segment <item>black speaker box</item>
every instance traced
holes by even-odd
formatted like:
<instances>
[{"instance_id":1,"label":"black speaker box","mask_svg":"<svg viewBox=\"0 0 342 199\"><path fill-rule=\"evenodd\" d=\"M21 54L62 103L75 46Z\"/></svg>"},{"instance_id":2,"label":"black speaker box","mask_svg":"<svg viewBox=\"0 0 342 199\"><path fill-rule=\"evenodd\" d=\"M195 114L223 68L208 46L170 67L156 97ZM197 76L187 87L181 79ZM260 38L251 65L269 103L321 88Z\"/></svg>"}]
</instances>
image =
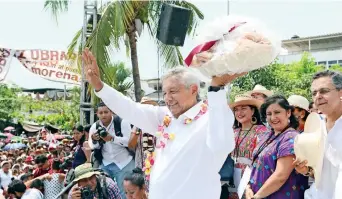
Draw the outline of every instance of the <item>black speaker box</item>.
<instances>
[{"instance_id":1,"label":"black speaker box","mask_svg":"<svg viewBox=\"0 0 342 199\"><path fill-rule=\"evenodd\" d=\"M157 31L157 39L161 41L163 43L169 45L179 46L183 46L187 31L189 25L189 21L191 12L189 9L182 7L174 5L167 4L163 4L161 11L158 28Z\"/></svg>"}]
</instances>

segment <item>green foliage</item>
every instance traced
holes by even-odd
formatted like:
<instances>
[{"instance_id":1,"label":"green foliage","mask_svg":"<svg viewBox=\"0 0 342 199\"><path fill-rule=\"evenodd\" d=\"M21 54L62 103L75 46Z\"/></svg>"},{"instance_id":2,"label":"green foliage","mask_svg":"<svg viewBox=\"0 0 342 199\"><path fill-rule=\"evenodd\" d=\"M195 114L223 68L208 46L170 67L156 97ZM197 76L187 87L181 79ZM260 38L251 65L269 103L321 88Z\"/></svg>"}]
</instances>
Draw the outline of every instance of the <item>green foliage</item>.
<instances>
[{"instance_id":1,"label":"green foliage","mask_svg":"<svg viewBox=\"0 0 342 199\"><path fill-rule=\"evenodd\" d=\"M300 61L294 62L290 64L280 64L276 61L268 66L251 72L245 76L238 79L233 82L233 87L231 95L234 98L236 94L240 94L253 89L256 84L260 84L264 86L268 89L273 91L278 94L281 94L287 97L293 94L301 95L305 97L310 100L311 98L310 89L311 83L311 79L314 74L319 71L324 70L324 67L315 65L314 59L308 53L304 53ZM342 70L339 65L331 68L331 69L335 69Z\"/></svg>"},{"instance_id":2,"label":"green foliage","mask_svg":"<svg viewBox=\"0 0 342 199\"><path fill-rule=\"evenodd\" d=\"M130 69L126 68L123 62L113 63L110 67L103 68L104 73L101 73L101 78L103 82L114 88L118 91L125 95L127 95L129 90L133 87L133 82L127 79L131 76L132 73ZM96 104L100 101L94 93L93 89L91 89L91 94L94 100L93 103Z\"/></svg>"},{"instance_id":3,"label":"green foliage","mask_svg":"<svg viewBox=\"0 0 342 199\"><path fill-rule=\"evenodd\" d=\"M0 84L0 119L3 120L8 121L12 119L13 111L14 110L16 110L20 108L20 103L18 103L18 98L17 96L19 92L20 94L20 89L18 88L11 88L4 84Z\"/></svg>"},{"instance_id":4,"label":"green foliage","mask_svg":"<svg viewBox=\"0 0 342 199\"><path fill-rule=\"evenodd\" d=\"M71 130L74 125L79 121L79 102L80 98L79 94L81 89L75 87L75 88L70 91L72 95L71 100L63 101L65 100L58 100L54 101L50 100L38 100L34 99L30 96L24 96L17 98L21 105L17 110L13 110L12 114L13 118L17 118L20 123L27 121L33 122L41 125L48 124L52 125L57 126L61 129L67 130Z\"/></svg>"}]
</instances>

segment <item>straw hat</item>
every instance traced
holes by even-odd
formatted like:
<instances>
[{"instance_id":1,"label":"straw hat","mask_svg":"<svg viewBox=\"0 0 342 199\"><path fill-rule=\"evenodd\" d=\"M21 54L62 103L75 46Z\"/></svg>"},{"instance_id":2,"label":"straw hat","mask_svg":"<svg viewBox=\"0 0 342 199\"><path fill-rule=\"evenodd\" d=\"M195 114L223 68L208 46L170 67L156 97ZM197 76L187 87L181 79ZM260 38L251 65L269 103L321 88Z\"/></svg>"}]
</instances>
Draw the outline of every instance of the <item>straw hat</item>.
<instances>
[{"instance_id":1,"label":"straw hat","mask_svg":"<svg viewBox=\"0 0 342 199\"><path fill-rule=\"evenodd\" d=\"M289 104L292 106L300 108L308 111L309 109L309 102L305 97L298 95L291 95L288 99Z\"/></svg>"},{"instance_id":2,"label":"straw hat","mask_svg":"<svg viewBox=\"0 0 342 199\"><path fill-rule=\"evenodd\" d=\"M307 160L308 164L307 165L313 168L315 172L315 180L317 185L320 180L322 167L323 163L325 136L325 125L324 121L319 114L315 113L311 113L308 117L305 124L304 131L302 134L296 136L294 143L294 151L297 159L301 161Z\"/></svg>"},{"instance_id":3,"label":"straw hat","mask_svg":"<svg viewBox=\"0 0 342 199\"><path fill-rule=\"evenodd\" d=\"M150 98L148 97L144 97L142 98L140 103L143 104L150 104L155 106L159 104L158 103Z\"/></svg>"},{"instance_id":4,"label":"straw hat","mask_svg":"<svg viewBox=\"0 0 342 199\"><path fill-rule=\"evenodd\" d=\"M258 85L255 86L253 90L246 93L247 94L251 95L257 93L261 93L267 96L268 97L272 96L274 94L273 91L268 90L263 86L258 84Z\"/></svg>"},{"instance_id":5,"label":"straw hat","mask_svg":"<svg viewBox=\"0 0 342 199\"><path fill-rule=\"evenodd\" d=\"M80 165L75 168L75 177L74 182L76 182L82 179L88 178L94 175L100 175L101 173L97 171L94 171L93 167L92 167L91 163L87 163Z\"/></svg>"},{"instance_id":6,"label":"straw hat","mask_svg":"<svg viewBox=\"0 0 342 199\"><path fill-rule=\"evenodd\" d=\"M235 108L236 106L247 105L251 105L257 107L255 108L260 108L260 107L262 104L262 102L258 100L253 98L252 96L245 94L240 94L242 95L237 95L234 102L230 104L229 105L231 109Z\"/></svg>"}]
</instances>

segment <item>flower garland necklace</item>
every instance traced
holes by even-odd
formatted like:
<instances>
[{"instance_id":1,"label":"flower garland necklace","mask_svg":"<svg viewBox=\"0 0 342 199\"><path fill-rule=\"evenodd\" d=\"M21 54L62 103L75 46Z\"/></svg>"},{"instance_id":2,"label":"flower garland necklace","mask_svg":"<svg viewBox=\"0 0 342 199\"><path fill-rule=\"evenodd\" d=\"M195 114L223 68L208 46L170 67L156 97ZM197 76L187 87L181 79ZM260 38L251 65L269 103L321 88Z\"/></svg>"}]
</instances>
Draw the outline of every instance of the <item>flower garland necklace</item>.
<instances>
[{"instance_id":1,"label":"flower garland necklace","mask_svg":"<svg viewBox=\"0 0 342 199\"><path fill-rule=\"evenodd\" d=\"M156 148L164 149L165 148L168 141L171 141L175 139L175 134L173 133L168 133L164 132L165 128L167 128L170 124L172 119L170 115L166 115L163 121L163 125L159 125L158 128L158 132L156 133L156 137L158 137L158 142L157 140ZM143 170L145 172L145 176L148 181L150 178L150 173L155 161L155 156L156 158L155 152L151 152L153 153L147 153L146 160L145 158ZM194 118L195 119L185 118L184 120L184 124L186 125L190 124L198 119L207 112L208 108L208 104L207 101L204 101L199 112Z\"/></svg>"}]
</instances>

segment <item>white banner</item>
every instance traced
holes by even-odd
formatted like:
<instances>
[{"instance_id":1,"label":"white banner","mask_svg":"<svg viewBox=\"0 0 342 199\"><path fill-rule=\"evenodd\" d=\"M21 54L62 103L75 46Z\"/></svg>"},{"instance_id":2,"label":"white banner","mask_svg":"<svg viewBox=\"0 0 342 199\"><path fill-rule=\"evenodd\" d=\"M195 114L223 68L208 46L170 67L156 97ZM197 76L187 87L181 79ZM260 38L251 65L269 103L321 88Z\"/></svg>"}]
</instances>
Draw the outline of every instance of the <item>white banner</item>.
<instances>
[{"instance_id":1,"label":"white banner","mask_svg":"<svg viewBox=\"0 0 342 199\"><path fill-rule=\"evenodd\" d=\"M15 50L3 48L0 48L0 82L2 82L5 78L9 70L11 61L13 57L14 53L15 55Z\"/></svg>"},{"instance_id":2,"label":"white banner","mask_svg":"<svg viewBox=\"0 0 342 199\"><path fill-rule=\"evenodd\" d=\"M75 58L78 55L74 54L72 55L73 57L68 58L67 52L54 50L16 50L15 56L23 65L26 69L39 76L46 79L59 82L75 84L80 85L81 83L81 76L80 71L77 65L77 62Z\"/></svg>"}]
</instances>

